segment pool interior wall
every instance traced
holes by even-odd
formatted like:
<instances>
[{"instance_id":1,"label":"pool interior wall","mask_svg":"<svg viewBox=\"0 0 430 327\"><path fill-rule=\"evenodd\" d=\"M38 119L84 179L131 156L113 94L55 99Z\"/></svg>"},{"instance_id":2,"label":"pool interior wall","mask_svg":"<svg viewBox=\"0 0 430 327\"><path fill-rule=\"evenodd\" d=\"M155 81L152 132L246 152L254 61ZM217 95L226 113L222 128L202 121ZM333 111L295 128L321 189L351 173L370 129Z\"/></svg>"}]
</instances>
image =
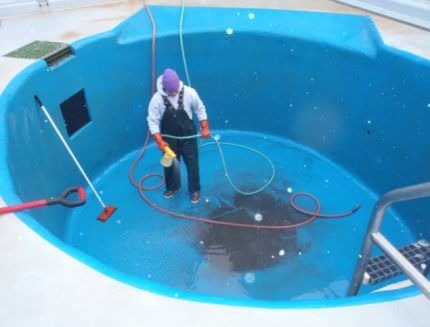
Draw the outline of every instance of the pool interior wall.
<instances>
[{"instance_id":1,"label":"pool interior wall","mask_svg":"<svg viewBox=\"0 0 430 327\"><path fill-rule=\"evenodd\" d=\"M430 65L427 60L384 46L370 18L359 16L264 10L209 8L188 8L184 26L184 39L192 83L206 104L213 129L252 131L279 136L311 148L346 169L365 185L379 195L394 188L428 181L430 130L426 128L430 120ZM72 46L76 54L52 69L42 61L37 62L18 75L1 96L2 129L2 168L1 181L5 188L2 194L7 202L25 201L53 195L72 185L85 184L32 97L38 94L65 135L65 126L61 124L60 103L84 88L92 121L68 141L93 180L118 160L142 145L146 132L146 111L150 96L151 26L145 12L140 11L111 31L76 42ZM179 8L153 6L152 10L158 27L157 52L157 75L166 67L173 67L184 77L178 34ZM425 214L430 208L429 200L420 200L396 206L405 223L417 239L430 237L430 223ZM33 217L59 239L64 238L71 212L58 206L32 211ZM256 15L254 19L249 18L250 11ZM229 27L234 33L225 33ZM116 201L105 194L109 201Z\"/></svg>"}]
</instances>

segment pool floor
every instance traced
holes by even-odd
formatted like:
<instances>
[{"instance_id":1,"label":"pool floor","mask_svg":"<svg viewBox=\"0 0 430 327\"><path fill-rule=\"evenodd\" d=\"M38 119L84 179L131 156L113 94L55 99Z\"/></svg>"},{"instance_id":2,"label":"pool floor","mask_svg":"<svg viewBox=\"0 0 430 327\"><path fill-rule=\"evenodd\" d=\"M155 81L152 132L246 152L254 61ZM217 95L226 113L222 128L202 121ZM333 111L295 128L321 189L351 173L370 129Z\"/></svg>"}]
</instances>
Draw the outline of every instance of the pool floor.
<instances>
[{"instance_id":1,"label":"pool floor","mask_svg":"<svg viewBox=\"0 0 430 327\"><path fill-rule=\"evenodd\" d=\"M373 206L377 198L374 194L344 169L309 149L288 140L261 134L233 131L217 131L220 140L249 146L261 151L271 158L276 168L275 181L265 190L254 197L237 194L228 184L215 145L200 149L200 163L202 195L199 205L190 204L187 188L185 170L182 166L182 191L170 200L162 199L162 189L148 193L150 198L159 205L178 212L227 221L261 224L286 224L303 220L304 216L295 212L288 203L292 192L310 192L319 198L322 213L338 213L348 211L358 203L362 205L361 209L349 217L337 219L318 219L305 226L288 230L261 230L212 225L167 216L149 207L128 181L128 170L139 151L134 151L114 164L97 179L96 185L106 202L118 205L118 210L105 224L96 220L101 208L90 193L87 205L75 210L70 220L65 238L66 242L118 271L160 283L182 291L239 299L275 300L336 298L345 296L348 285ZM226 146L224 151L232 180L243 190L253 190L264 184L270 176L270 166L256 154L245 150ZM384 222L383 232L400 246L415 240L401 219L390 211ZM135 172L136 179L148 173L161 173L160 154L157 148L151 144ZM296 201L309 211L315 207L308 199ZM148 181L156 184L158 180Z\"/></svg>"}]
</instances>

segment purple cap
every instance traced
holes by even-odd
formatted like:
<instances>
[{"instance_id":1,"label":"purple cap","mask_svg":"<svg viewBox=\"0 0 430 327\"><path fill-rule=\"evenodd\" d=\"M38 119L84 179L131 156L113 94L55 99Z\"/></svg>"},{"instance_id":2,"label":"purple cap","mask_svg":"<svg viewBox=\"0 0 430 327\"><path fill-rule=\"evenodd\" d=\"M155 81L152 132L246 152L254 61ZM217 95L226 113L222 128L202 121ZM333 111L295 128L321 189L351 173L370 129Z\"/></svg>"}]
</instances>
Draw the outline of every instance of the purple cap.
<instances>
[{"instance_id":1,"label":"purple cap","mask_svg":"<svg viewBox=\"0 0 430 327\"><path fill-rule=\"evenodd\" d=\"M180 80L178 75L177 74L173 69L167 68L164 72L163 74L162 83L163 88L166 92L171 93L178 92L179 90L180 84Z\"/></svg>"}]
</instances>

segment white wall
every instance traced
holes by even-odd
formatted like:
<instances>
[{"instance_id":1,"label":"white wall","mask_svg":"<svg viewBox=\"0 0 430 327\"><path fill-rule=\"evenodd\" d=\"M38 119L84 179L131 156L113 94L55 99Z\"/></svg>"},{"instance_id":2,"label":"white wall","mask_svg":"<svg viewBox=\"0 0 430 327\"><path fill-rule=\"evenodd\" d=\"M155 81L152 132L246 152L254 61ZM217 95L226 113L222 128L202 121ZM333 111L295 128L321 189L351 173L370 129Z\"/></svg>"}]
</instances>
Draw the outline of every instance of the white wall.
<instances>
[{"instance_id":1,"label":"white wall","mask_svg":"<svg viewBox=\"0 0 430 327\"><path fill-rule=\"evenodd\" d=\"M128 0L0 0L0 18L4 18L9 16L13 16L31 13L43 12L58 9L68 9L88 5L100 3L125 2ZM39 8L39 2L43 3L45 2L49 2L49 7L44 6Z\"/></svg>"},{"instance_id":2,"label":"white wall","mask_svg":"<svg viewBox=\"0 0 430 327\"><path fill-rule=\"evenodd\" d=\"M354 0L335 0L335 1L349 5L385 16L416 26L429 30L430 30L430 0Z\"/></svg>"}]
</instances>

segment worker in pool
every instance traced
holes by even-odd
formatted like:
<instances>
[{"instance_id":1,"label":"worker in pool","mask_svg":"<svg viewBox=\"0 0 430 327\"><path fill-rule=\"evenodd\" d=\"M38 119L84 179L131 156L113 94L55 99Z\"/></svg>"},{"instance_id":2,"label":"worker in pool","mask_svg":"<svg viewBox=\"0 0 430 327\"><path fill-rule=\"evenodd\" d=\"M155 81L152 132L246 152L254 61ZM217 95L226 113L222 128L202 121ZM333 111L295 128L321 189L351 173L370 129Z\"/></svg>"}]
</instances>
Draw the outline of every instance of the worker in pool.
<instances>
[{"instance_id":1,"label":"worker in pool","mask_svg":"<svg viewBox=\"0 0 430 327\"><path fill-rule=\"evenodd\" d=\"M163 138L162 134L166 134L176 136L188 136L197 134L196 126L193 122L193 111L200 122L201 134L202 138L210 138L211 134L209 128L205 106L194 89L183 84L178 75L174 70L167 68L157 81L157 91L153 96L149 105L147 118L149 129L159 149L163 151L168 145L176 154L179 161L182 157L186 165L188 178L188 189L190 193L191 203L197 203L200 198L200 183L197 138L181 140L165 137ZM164 169L166 189L162 196L167 199L173 197L173 195L181 189L180 170L172 166Z\"/></svg>"}]
</instances>

